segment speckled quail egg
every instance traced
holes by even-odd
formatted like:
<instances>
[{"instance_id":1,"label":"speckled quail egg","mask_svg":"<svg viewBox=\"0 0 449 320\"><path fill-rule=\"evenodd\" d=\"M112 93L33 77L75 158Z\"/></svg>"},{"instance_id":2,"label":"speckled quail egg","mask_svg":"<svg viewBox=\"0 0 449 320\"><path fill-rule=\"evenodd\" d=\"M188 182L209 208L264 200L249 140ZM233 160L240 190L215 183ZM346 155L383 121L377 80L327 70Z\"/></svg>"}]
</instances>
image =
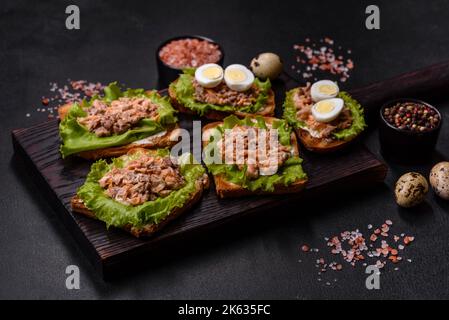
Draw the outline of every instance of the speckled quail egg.
<instances>
[{"instance_id":1,"label":"speckled quail egg","mask_svg":"<svg viewBox=\"0 0 449 320\"><path fill-rule=\"evenodd\" d=\"M266 53L260 53L257 57L253 58L250 65L253 72L258 78L264 79L268 78L271 80L273 80L279 76L283 69L283 64L279 56L273 53L268 52Z\"/></svg>"},{"instance_id":2,"label":"speckled quail egg","mask_svg":"<svg viewBox=\"0 0 449 320\"><path fill-rule=\"evenodd\" d=\"M449 200L449 162L440 162L433 167L430 173L430 183L433 189L438 196L446 200Z\"/></svg>"},{"instance_id":3,"label":"speckled quail egg","mask_svg":"<svg viewBox=\"0 0 449 320\"><path fill-rule=\"evenodd\" d=\"M424 201L425 197L428 192L429 187L426 178L420 174L415 172L410 172L401 176L396 183L395 188L395 196L397 204L402 207L409 208L417 205Z\"/></svg>"}]
</instances>

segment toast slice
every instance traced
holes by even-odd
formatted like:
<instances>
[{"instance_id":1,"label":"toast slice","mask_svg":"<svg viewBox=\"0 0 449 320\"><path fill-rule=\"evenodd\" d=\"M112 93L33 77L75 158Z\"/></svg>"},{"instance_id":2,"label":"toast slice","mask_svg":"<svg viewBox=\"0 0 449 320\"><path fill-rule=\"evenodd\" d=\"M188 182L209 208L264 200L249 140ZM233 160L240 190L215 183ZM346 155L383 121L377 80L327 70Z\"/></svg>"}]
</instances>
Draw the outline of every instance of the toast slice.
<instances>
[{"instance_id":1,"label":"toast slice","mask_svg":"<svg viewBox=\"0 0 449 320\"><path fill-rule=\"evenodd\" d=\"M260 110L255 113L239 112L226 112L214 110L209 111L204 114L205 118L213 120L221 120L232 114L242 118L246 116L260 115L266 117L274 115L275 105L275 97L274 93L272 89L270 89L268 98L265 106ZM168 92L172 106L180 112L188 114L197 114L196 112L182 105L178 100L175 92L170 85Z\"/></svg>"},{"instance_id":2,"label":"toast slice","mask_svg":"<svg viewBox=\"0 0 449 320\"><path fill-rule=\"evenodd\" d=\"M202 178L196 180L195 184L196 190L185 203L183 207L174 208L171 212L167 214L165 218L156 224L153 223L145 225L141 227L136 227L129 225L124 226L123 229L138 238L151 236L157 232L165 226L171 221L175 219L193 207L201 198L205 190L209 189L209 179L206 173ZM97 219L95 213L86 207L82 200L76 195L71 200L71 207L73 211L86 216L90 218ZM142 148L136 148L129 151L129 153L133 153Z\"/></svg>"},{"instance_id":3,"label":"toast slice","mask_svg":"<svg viewBox=\"0 0 449 320\"><path fill-rule=\"evenodd\" d=\"M287 186L281 184L275 185L275 190L271 192L262 190L252 191L232 182L227 181L224 175L213 176L217 195L222 198L238 197L252 195L274 195L296 193L304 189L308 179L298 180ZM295 156L299 156L298 142L295 133L291 132L291 144L293 148L293 153ZM223 122L213 122L203 127L202 131L203 135L207 131L216 127ZM269 124L278 119L273 117L264 117L265 122ZM209 141L203 141L203 150L208 145Z\"/></svg>"},{"instance_id":4,"label":"toast slice","mask_svg":"<svg viewBox=\"0 0 449 320\"><path fill-rule=\"evenodd\" d=\"M363 109L357 101L352 98L349 94L343 91L337 96L342 99L352 113L353 119L357 118L359 119L356 126L358 132L354 135L341 139L334 138L334 136L318 138L311 135L309 131L296 124L298 110L295 104L294 94L298 94L298 90L300 90L302 96L309 96L310 100L310 88L309 84L306 86L293 89L287 92L283 106L284 112L284 118L294 127L300 141L304 146L307 149L313 152L320 153L327 153L336 151L345 147L358 137L366 126L363 116ZM362 116L362 121L360 121L360 116ZM310 103L307 107L311 107ZM356 117L354 117L354 113L356 113Z\"/></svg>"},{"instance_id":5,"label":"toast slice","mask_svg":"<svg viewBox=\"0 0 449 320\"><path fill-rule=\"evenodd\" d=\"M86 151L81 152L75 155L88 160L97 160L102 158L106 158L115 157L125 154L130 150L138 147L150 149L155 148L169 148L173 146L178 142L179 132L179 124L174 124L176 125L169 126L166 131L165 134L152 136L142 140L133 142L126 145ZM61 120L65 118L71 108L72 104L65 104L58 108L58 115Z\"/></svg>"},{"instance_id":6,"label":"toast slice","mask_svg":"<svg viewBox=\"0 0 449 320\"><path fill-rule=\"evenodd\" d=\"M301 142L307 150L318 153L327 153L337 151L347 146L350 142L356 138L356 137L346 140L329 140L317 138L312 137L309 132L298 127L295 131L296 131L298 137Z\"/></svg>"}]
</instances>

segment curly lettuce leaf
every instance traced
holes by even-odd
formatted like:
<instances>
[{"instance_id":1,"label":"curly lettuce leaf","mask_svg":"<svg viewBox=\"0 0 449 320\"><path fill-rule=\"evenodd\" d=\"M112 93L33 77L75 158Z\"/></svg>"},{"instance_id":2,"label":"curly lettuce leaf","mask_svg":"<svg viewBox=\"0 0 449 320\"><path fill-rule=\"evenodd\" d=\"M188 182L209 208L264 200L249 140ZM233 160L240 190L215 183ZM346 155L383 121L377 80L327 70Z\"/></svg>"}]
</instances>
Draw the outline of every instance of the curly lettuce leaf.
<instances>
[{"instance_id":1,"label":"curly lettuce leaf","mask_svg":"<svg viewBox=\"0 0 449 320\"><path fill-rule=\"evenodd\" d=\"M60 135L62 142L60 150L63 157L80 152L118 146L125 145L132 142L143 139L165 130L167 126L177 122L175 111L172 107L167 97L161 97L156 91L146 92L142 89L129 89L122 92L116 83L110 83L104 90L104 97L95 96L89 101L84 101L80 103L76 103L72 106L67 115L61 122L59 126ZM94 100L100 99L109 103L121 97L145 97L151 100L158 105L158 112L159 116L156 121L148 119L142 119L137 126L121 134L117 134L106 137L98 137L97 135L78 123L77 118L87 116L86 109L90 107Z\"/></svg>"},{"instance_id":2,"label":"curly lettuce leaf","mask_svg":"<svg viewBox=\"0 0 449 320\"><path fill-rule=\"evenodd\" d=\"M305 123L297 118L296 114L297 112L294 102L294 95L298 92L297 88L286 92L286 96L285 100L283 104L283 117L289 124L290 125L295 128L303 128L305 127Z\"/></svg>"},{"instance_id":3,"label":"curly lettuce leaf","mask_svg":"<svg viewBox=\"0 0 449 320\"><path fill-rule=\"evenodd\" d=\"M177 81L170 84L170 88L176 93L176 98L183 106L192 110L201 115L203 115L209 111L213 110L227 112L233 112L237 111L251 113L255 113L261 109L266 105L271 87L269 79L264 82L256 78L254 84L260 89L260 93L253 105L242 107L237 107L229 105L225 105L221 106L212 104L199 102L195 100L194 95L195 90L193 86L194 74L194 69L187 69L179 77Z\"/></svg>"},{"instance_id":4,"label":"curly lettuce leaf","mask_svg":"<svg viewBox=\"0 0 449 320\"><path fill-rule=\"evenodd\" d=\"M333 134L337 139L342 140L348 140L353 138L363 132L367 126L364 117L364 113L363 109L360 104L347 93L345 92L340 92L339 97L344 100L345 106L349 108L353 119L351 127L344 129L336 131Z\"/></svg>"},{"instance_id":5,"label":"curly lettuce leaf","mask_svg":"<svg viewBox=\"0 0 449 320\"><path fill-rule=\"evenodd\" d=\"M272 192L274 191L276 185L283 185L287 186L298 180L305 180L307 176L302 167L302 159L297 156L294 156L286 160L286 161L276 174L269 176L261 176L256 179L251 179L246 176L246 164L241 171L236 164L215 164L205 160L206 165L208 169L214 176L221 175L228 181L239 185L252 191L258 190ZM256 117L254 122L248 117L240 119L232 115L223 120L223 124L218 129L223 134L225 129L231 129L237 125L246 125L266 129L266 124L263 117ZM278 120L273 122L272 127L278 129L278 137L281 144L286 145L290 145L290 141L291 129L285 120ZM214 141L211 143L217 143Z\"/></svg>"},{"instance_id":6,"label":"curly lettuce leaf","mask_svg":"<svg viewBox=\"0 0 449 320\"><path fill-rule=\"evenodd\" d=\"M351 127L347 128L348 129L337 130L333 132L333 136L337 139L342 140L348 140L353 138L361 133L367 126L365 122L363 109L359 103L354 99L346 92L340 92L338 97L344 100L345 106L349 108L353 119ZM306 127L306 123L298 119L296 115L297 111L295 106L293 97L296 93L298 89L292 89L286 93L286 98L283 105L284 112L283 113L283 118L292 126L296 128L302 128Z\"/></svg>"},{"instance_id":7,"label":"curly lettuce leaf","mask_svg":"<svg viewBox=\"0 0 449 320\"><path fill-rule=\"evenodd\" d=\"M91 211L95 213L96 218L106 223L107 227L113 226L118 227L122 227L129 225L136 227L141 227L147 224L156 224L170 214L174 209L183 207L186 203L196 191L195 182L205 174L205 169L199 164L186 164L180 166L181 173L185 180L184 186L180 189L173 191L167 196L163 198L159 198L153 201L149 201L137 206L126 205L116 201L105 194L104 189L100 186L98 182L104 175L115 167L120 168L124 167L128 161L140 157L139 152L131 156L126 155L115 159L109 164L104 160L99 160L93 164L85 182L78 190L77 194L84 203ZM168 152L162 151L158 151L158 156L167 156Z\"/></svg>"},{"instance_id":8,"label":"curly lettuce leaf","mask_svg":"<svg viewBox=\"0 0 449 320\"><path fill-rule=\"evenodd\" d=\"M286 161L276 174L269 176L261 176L256 179L249 179L246 175L246 166L244 166L243 170L239 170L236 165L216 164L209 164L207 167L210 173L214 175L223 175L227 181L234 183L252 191L256 191L258 190L272 192L274 191L276 185L283 185L287 186L297 181L306 179L307 177L301 165L303 160L296 156L286 160Z\"/></svg>"}]
</instances>

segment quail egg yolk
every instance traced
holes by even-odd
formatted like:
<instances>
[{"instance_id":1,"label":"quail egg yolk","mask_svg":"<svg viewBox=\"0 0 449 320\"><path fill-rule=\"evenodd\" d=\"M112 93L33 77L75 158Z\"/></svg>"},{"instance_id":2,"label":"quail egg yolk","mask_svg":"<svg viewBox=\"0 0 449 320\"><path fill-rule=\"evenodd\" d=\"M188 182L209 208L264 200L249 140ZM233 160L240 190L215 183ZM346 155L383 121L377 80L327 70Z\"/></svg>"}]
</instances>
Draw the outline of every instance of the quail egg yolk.
<instances>
[{"instance_id":1,"label":"quail egg yolk","mask_svg":"<svg viewBox=\"0 0 449 320\"><path fill-rule=\"evenodd\" d=\"M332 112L335 108L335 106L332 102L324 100L317 103L316 110L318 113L325 114Z\"/></svg>"},{"instance_id":2,"label":"quail egg yolk","mask_svg":"<svg viewBox=\"0 0 449 320\"><path fill-rule=\"evenodd\" d=\"M320 86L319 85L318 91L323 94L329 95L333 95L337 93L337 87L334 85L324 84Z\"/></svg>"},{"instance_id":3,"label":"quail egg yolk","mask_svg":"<svg viewBox=\"0 0 449 320\"><path fill-rule=\"evenodd\" d=\"M226 70L226 78L234 82L241 82L245 81L247 77L245 73L241 70L237 69L229 69L231 70Z\"/></svg>"},{"instance_id":4,"label":"quail egg yolk","mask_svg":"<svg viewBox=\"0 0 449 320\"><path fill-rule=\"evenodd\" d=\"M220 78L222 74L222 69L217 66L212 66L208 68L207 68L204 70L203 70L202 74L205 78L213 80L216 79Z\"/></svg>"}]
</instances>

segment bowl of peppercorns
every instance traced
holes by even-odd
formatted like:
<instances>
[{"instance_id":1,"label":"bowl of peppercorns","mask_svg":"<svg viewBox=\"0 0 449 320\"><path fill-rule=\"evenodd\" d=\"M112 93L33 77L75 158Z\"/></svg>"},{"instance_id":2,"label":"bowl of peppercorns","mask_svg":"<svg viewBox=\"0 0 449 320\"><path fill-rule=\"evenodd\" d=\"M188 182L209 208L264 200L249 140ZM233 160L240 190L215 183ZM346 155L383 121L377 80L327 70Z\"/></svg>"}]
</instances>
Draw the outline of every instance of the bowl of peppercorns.
<instances>
[{"instance_id":1,"label":"bowl of peppercorns","mask_svg":"<svg viewBox=\"0 0 449 320\"><path fill-rule=\"evenodd\" d=\"M414 99L396 99L383 105L380 111L380 120L379 135L382 151L385 157L403 162L420 162L430 158L435 148L442 123L442 117L438 109L426 102Z\"/></svg>"}]
</instances>

